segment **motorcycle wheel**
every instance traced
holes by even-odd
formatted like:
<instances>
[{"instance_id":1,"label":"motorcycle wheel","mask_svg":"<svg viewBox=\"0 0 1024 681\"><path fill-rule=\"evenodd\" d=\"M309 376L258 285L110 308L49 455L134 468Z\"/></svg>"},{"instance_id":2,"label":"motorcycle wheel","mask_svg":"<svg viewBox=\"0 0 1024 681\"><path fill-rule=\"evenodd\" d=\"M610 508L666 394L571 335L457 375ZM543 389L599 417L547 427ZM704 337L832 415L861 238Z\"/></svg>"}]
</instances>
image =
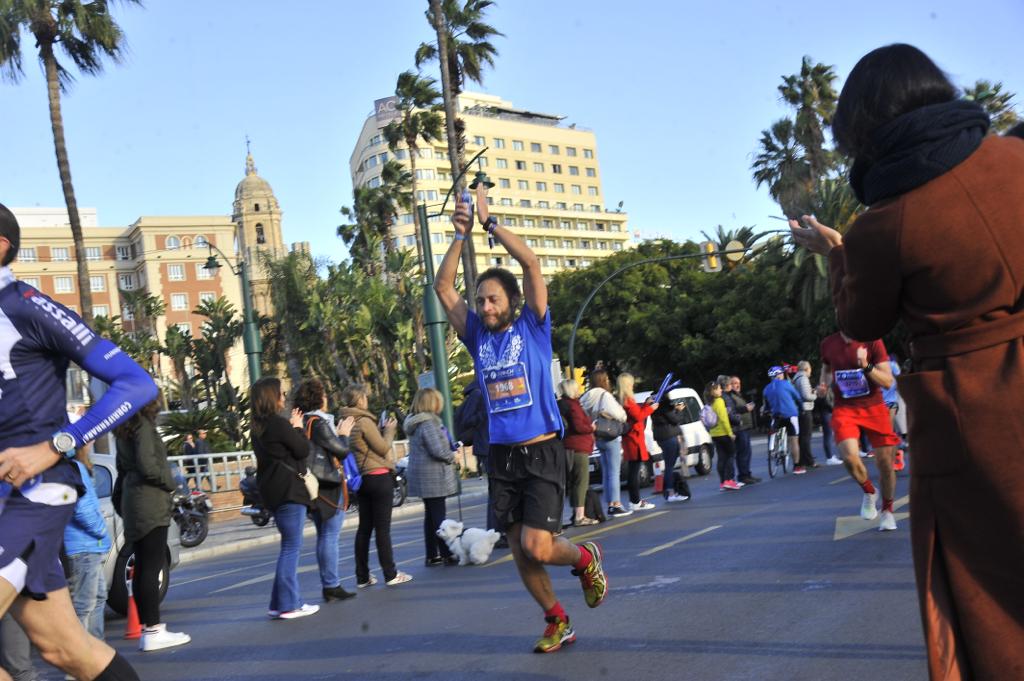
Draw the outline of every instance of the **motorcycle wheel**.
<instances>
[{"instance_id":1,"label":"motorcycle wheel","mask_svg":"<svg viewBox=\"0 0 1024 681\"><path fill-rule=\"evenodd\" d=\"M395 484L393 492L393 498L392 507L399 507L404 503L407 497L407 483L404 478Z\"/></svg>"},{"instance_id":2,"label":"motorcycle wheel","mask_svg":"<svg viewBox=\"0 0 1024 681\"><path fill-rule=\"evenodd\" d=\"M208 517L200 514L187 514L179 521L180 535L180 543L182 547L189 548L197 546L203 542L208 534Z\"/></svg>"}]
</instances>

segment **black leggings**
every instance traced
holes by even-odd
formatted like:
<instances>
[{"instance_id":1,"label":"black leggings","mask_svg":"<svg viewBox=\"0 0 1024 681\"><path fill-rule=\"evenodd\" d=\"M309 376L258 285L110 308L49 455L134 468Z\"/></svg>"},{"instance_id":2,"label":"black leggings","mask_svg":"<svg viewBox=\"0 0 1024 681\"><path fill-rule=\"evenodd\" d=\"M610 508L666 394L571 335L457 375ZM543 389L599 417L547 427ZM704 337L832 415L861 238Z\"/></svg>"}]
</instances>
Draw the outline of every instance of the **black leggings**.
<instances>
[{"instance_id":1,"label":"black leggings","mask_svg":"<svg viewBox=\"0 0 1024 681\"><path fill-rule=\"evenodd\" d=\"M799 463L793 465L810 466L815 463L811 445L813 426L813 411L801 411L798 422L800 431L798 436L799 456Z\"/></svg>"},{"instance_id":2,"label":"black leggings","mask_svg":"<svg viewBox=\"0 0 1024 681\"><path fill-rule=\"evenodd\" d=\"M375 534L378 557L385 581L389 581L397 575L390 535L394 484L390 474L363 475L358 493L359 515L359 523L355 538L355 563L357 583L366 583L370 578L369 560L369 547L371 534Z\"/></svg>"},{"instance_id":3,"label":"black leggings","mask_svg":"<svg viewBox=\"0 0 1024 681\"><path fill-rule=\"evenodd\" d=\"M426 553L426 558L431 559L439 557L446 558L452 555L446 543L438 537L436 533L441 524L446 518L446 498L442 497L422 498L424 509L424 533Z\"/></svg>"},{"instance_id":4,"label":"black leggings","mask_svg":"<svg viewBox=\"0 0 1024 681\"><path fill-rule=\"evenodd\" d=\"M723 484L726 480L734 480L735 476L735 470L734 466L735 456L735 445L733 439L728 436L719 436L713 438L718 457L717 469L720 479Z\"/></svg>"},{"instance_id":5,"label":"black leggings","mask_svg":"<svg viewBox=\"0 0 1024 681\"><path fill-rule=\"evenodd\" d=\"M132 587L138 610L141 623L148 626L154 626L161 623L159 608L160 604L160 595L159 578L166 561L168 526L161 526L153 529L143 537L133 543L134 555L134 566Z\"/></svg>"},{"instance_id":6,"label":"black leggings","mask_svg":"<svg viewBox=\"0 0 1024 681\"><path fill-rule=\"evenodd\" d=\"M640 470L641 466L647 465L642 461L632 461L627 461L627 487L630 500L632 504L637 504L641 501L639 484Z\"/></svg>"}]
</instances>

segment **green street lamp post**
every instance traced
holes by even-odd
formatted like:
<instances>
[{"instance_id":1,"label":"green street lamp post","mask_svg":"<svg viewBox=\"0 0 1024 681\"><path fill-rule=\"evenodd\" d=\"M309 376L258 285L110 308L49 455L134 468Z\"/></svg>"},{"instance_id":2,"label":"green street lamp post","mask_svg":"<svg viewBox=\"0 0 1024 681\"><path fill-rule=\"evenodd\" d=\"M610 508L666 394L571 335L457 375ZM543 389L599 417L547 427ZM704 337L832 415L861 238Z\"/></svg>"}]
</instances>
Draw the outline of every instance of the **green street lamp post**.
<instances>
[{"instance_id":1,"label":"green street lamp post","mask_svg":"<svg viewBox=\"0 0 1024 681\"><path fill-rule=\"evenodd\" d=\"M606 277L592 289L578 310L571 330L568 349L568 359L571 375L574 376L575 366L574 348L577 331L584 312L600 289L609 281L626 270L643 265L678 260L698 258L705 258L705 271L716 271L721 269L721 264L712 265L708 262L721 256L725 256L731 262L739 262L747 252L759 250L767 244L763 244L755 249L753 244L763 237L771 234L784 233L788 234L791 230L770 230L761 233L752 238L747 245L737 241L733 241L726 245L725 249L720 250L703 248L697 253L651 258L627 264L617 269Z\"/></svg>"},{"instance_id":2,"label":"green street lamp post","mask_svg":"<svg viewBox=\"0 0 1024 681\"><path fill-rule=\"evenodd\" d=\"M261 376L261 366L262 344L255 319L252 301L248 265L245 258L239 258L238 268L232 266L228 257L219 248L208 242L207 244L211 251L216 251L228 264L230 271L241 279L241 283L243 303L243 347L247 357L250 385L254 384ZM211 253L203 268L214 272L222 267L216 256Z\"/></svg>"}]
</instances>

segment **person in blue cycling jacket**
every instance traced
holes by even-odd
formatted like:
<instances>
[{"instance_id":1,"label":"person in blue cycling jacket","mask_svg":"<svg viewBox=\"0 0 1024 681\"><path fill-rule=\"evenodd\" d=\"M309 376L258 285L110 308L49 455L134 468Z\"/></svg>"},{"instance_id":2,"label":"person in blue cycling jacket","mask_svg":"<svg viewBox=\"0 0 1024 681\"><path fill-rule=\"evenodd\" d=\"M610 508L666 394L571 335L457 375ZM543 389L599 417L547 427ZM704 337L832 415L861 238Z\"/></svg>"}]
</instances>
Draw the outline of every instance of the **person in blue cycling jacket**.
<instances>
[{"instance_id":1,"label":"person in blue cycling jacket","mask_svg":"<svg viewBox=\"0 0 1024 681\"><path fill-rule=\"evenodd\" d=\"M109 646L87 633L75 613L58 554L78 499L85 492L81 474L72 461L77 448L102 435L156 397L158 389L149 374L112 343L89 328L76 313L15 278L9 267L17 256L21 230L14 215L0 203L0 515L0 616L9 610L39 650L44 660L74 677L102 681L119 681L139 679L129 663ZM67 422L65 378L70 361L111 387L75 424Z\"/></svg>"},{"instance_id":2,"label":"person in blue cycling jacket","mask_svg":"<svg viewBox=\"0 0 1024 681\"><path fill-rule=\"evenodd\" d=\"M785 426L789 449L791 453L795 471L800 459L798 436L799 436L799 416L801 408L801 397L797 390L786 378L785 372L781 366L774 366L769 369L768 374L770 381L763 391L764 400L772 416L772 430Z\"/></svg>"}]
</instances>

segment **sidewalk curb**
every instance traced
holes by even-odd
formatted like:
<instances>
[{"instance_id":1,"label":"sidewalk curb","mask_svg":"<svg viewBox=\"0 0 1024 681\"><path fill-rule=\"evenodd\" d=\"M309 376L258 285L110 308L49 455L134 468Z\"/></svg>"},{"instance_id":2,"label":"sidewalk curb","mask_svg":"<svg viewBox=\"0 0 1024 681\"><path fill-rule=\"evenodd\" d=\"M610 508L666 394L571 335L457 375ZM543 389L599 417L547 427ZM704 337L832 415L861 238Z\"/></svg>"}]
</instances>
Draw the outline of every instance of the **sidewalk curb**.
<instances>
[{"instance_id":1,"label":"sidewalk curb","mask_svg":"<svg viewBox=\"0 0 1024 681\"><path fill-rule=\"evenodd\" d=\"M259 536L217 545L200 546L192 549L181 549L179 566L210 558L223 556L266 545L279 543L280 539L279 535L274 528L269 526L261 529L267 532ZM421 513L423 506L421 500L410 498L401 506L393 510L392 518L397 519ZM485 488L484 490L465 493L461 496L462 503L477 501L487 497L487 492ZM346 516L341 529L358 526L358 514L352 514ZM306 523L303 533L304 537L315 535L315 527L310 523Z\"/></svg>"}]
</instances>

